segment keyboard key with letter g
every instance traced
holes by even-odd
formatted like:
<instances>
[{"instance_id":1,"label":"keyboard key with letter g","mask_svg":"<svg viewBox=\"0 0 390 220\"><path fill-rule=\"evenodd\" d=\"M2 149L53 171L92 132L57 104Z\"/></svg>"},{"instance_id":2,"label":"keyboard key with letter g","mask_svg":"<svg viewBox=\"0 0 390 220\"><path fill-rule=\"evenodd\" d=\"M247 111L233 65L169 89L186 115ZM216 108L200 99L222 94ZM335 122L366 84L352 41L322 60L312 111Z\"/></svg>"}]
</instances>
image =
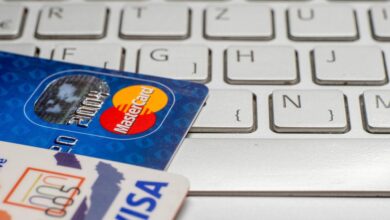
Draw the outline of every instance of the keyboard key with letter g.
<instances>
[{"instance_id":1,"label":"keyboard key with letter g","mask_svg":"<svg viewBox=\"0 0 390 220\"><path fill-rule=\"evenodd\" d=\"M210 77L210 67L209 65L210 53L208 48L204 46L192 45L148 45L141 48L139 59L138 72L146 74L150 74L158 76L178 79L183 80L188 80L205 83L209 81Z\"/></svg>"}]
</instances>

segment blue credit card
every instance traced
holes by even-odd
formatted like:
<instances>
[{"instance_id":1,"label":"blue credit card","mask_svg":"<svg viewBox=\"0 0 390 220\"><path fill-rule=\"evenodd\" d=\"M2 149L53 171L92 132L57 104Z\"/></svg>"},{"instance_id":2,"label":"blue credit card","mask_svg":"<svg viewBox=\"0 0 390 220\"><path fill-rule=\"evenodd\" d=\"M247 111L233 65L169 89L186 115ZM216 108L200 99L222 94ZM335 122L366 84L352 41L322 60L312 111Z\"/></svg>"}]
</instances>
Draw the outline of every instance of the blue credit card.
<instances>
[{"instance_id":1,"label":"blue credit card","mask_svg":"<svg viewBox=\"0 0 390 220\"><path fill-rule=\"evenodd\" d=\"M170 161L178 147L184 138L206 99L208 92L207 86L191 82L117 71L66 63L43 59L0 52L0 140L59 151L84 155L152 168L157 169L164 169Z\"/></svg>"}]
</instances>

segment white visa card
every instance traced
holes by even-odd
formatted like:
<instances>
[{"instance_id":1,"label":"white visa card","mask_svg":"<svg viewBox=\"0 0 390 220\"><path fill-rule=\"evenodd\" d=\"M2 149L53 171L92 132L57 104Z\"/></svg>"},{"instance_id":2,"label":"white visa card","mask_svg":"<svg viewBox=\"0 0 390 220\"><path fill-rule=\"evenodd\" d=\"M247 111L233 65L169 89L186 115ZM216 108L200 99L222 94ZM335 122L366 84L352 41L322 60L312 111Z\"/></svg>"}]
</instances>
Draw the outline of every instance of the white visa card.
<instances>
[{"instance_id":1,"label":"white visa card","mask_svg":"<svg viewBox=\"0 0 390 220\"><path fill-rule=\"evenodd\" d=\"M27 147L6 142L0 142L0 220L7 220L23 219L36 220L52 219L87 220L111 219L120 220L156 220L174 219L186 196L189 188L189 183L184 177L170 173L109 161L71 154L54 152L38 148Z\"/></svg>"}]
</instances>

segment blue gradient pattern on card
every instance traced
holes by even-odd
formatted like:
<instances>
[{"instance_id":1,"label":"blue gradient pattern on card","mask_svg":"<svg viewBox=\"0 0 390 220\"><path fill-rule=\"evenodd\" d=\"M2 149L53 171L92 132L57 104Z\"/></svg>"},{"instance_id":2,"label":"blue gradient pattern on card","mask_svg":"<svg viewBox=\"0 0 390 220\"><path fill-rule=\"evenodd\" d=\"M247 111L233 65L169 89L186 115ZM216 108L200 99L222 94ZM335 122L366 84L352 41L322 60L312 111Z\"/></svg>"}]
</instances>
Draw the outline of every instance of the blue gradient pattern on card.
<instances>
[{"instance_id":1,"label":"blue gradient pattern on card","mask_svg":"<svg viewBox=\"0 0 390 220\"><path fill-rule=\"evenodd\" d=\"M186 134L204 102L209 90L203 85L191 82L117 71L79 65L0 52L0 140L22 144L64 152L68 152L158 169L165 169Z\"/></svg>"}]
</instances>

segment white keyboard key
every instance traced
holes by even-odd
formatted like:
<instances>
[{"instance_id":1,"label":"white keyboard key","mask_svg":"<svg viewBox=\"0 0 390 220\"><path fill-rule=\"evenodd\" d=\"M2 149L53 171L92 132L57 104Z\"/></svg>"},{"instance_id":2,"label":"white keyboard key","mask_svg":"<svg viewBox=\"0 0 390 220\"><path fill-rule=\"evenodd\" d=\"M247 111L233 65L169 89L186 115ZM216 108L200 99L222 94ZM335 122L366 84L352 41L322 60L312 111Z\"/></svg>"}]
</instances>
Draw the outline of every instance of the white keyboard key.
<instances>
[{"instance_id":1,"label":"white keyboard key","mask_svg":"<svg viewBox=\"0 0 390 220\"><path fill-rule=\"evenodd\" d=\"M23 6L15 5L0 5L0 39L13 39L18 37L21 35L23 26L24 18L26 11L26 10Z\"/></svg>"},{"instance_id":2,"label":"white keyboard key","mask_svg":"<svg viewBox=\"0 0 390 220\"><path fill-rule=\"evenodd\" d=\"M296 51L293 48L285 46L236 46L227 48L226 57L226 81L231 84L292 84L298 82L298 71Z\"/></svg>"},{"instance_id":3,"label":"white keyboard key","mask_svg":"<svg viewBox=\"0 0 390 220\"><path fill-rule=\"evenodd\" d=\"M61 5L57 5L47 6L42 9L40 16L36 35L38 38L51 39L51 38L58 39L98 39L104 37L106 28L107 10L104 5L96 4L65 4Z\"/></svg>"},{"instance_id":4,"label":"white keyboard key","mask_svg":"<svg viewBox=\"0 0 390 220\"><path fill-rule=\"evenodd\" d=\"M86 65L96 66L97 67L111 69L120 70L121 68L122 54L123 50L121 46L114 44L88 44L74 43L72 44L61 44L56 47L53 54L53 59L68 62Z\"/></svg>"},{"instance_id":5,"label":"white keyboard key","mask_svg":"<svg viewBox=\"0 0 390 220\"><path fill-rule=\"evenodd\" d=\"M206 9L205 19L205 35L207 38L224 39L260 40L267 40L272 39L274 35L273 30L273 17L271 9L265 6L249 5L238 5L226 6L220 5L222 6L211 6Z\"/></svg>"},{"instance_id":6,"label":"white keyboard key","mask_svg":"<svg viewBox=\"0 0 390 220\"><path fill-rule=\"evenodd\" d=\"M358 37L358 30L354 11L351 7L345 6L334 6L336 5L328 6L323 5L311 6L305 6L293 6L288 9L288 17L289 37L294 40L356 40Z\"/></svg>"},{"instance_id":7,"label":"white keyboard key","mask_svg":"<svg viewBox=\"0 0 390 220\"><path fill-rule=\"evenodd\" d=\"M387 83L387 75L382 52L380 48L373 46L355 46L351 47L347 46L322 46L315 48L312 54L313 55L314 79L316 83L327 85L349 84L366 85L381 85Z\"/></svg>"},{"instance_id":8,"label":"white keyboard key","mask_svg":"<svg viewBox=\"0 0 390 220\"><path fill-rule=\"evenodd\" d=\"M120 34L121 38L127 38L131 39L136 38L148 39L153 39L157 38L162 39L183 39L189 36L190 15L188 7L181 5L147 5L143 6L128 6L124 9L122 19Z\"/></svg>"},{"instance_id":9,"label":"white keyboard key","mask_svg":"<svg viewBox=\"0 0 390 220\"><path fill-rule=\"evenodd\" d=\"M209 50L206 46L184 45L157 46L150 45L141 47L138 70L139 73L150 74L158 76L185 80L189 80L206 83L209 79Z\"/></svg>"},{"instance_id":10,"label":"white keyboard key","mask_svg":"<svg viewBox=\"0 0 390 220\"><path fill-rule=\"evenodd\" d=\"M0 51L14 53L22 55L31 56L36 56L37 50L36 46L32 44L25 43L21 44L8 44L2 43L4 44L0 44Z\"/></svg>"},{"instance_id":11,"label":"white keyboard key","mask_svg":"<svg viewBox=\"0 0 390 220\"><path fill-rule=\"evenodd\" d=\"M365 120L365 124L366 128L369 132L376 133L390 133L390 90L371 90L363 93L362 99L364 108L363 111L363 116Z\"/></svg>"},{"instance_id":12,"label":"white keyboard key","mask_svg":"<svg viewBox=\"0 0 390 220\"><path fill-rule=\"evenodd\" d=\"M372 28L374 37L379 40L390 40L390 6L374 6L370 11Z\"/></svg>"},{"instance_id":13,"label":"white keyboard key","mask_svg":"<svg viewBox=\"0 0 390 220\"><path fill-rule=\"evenodd\" d=\"M349 128L345 99L343 93L337 90L277 90L272 93L271 106L272 111L271 112L272 126L274 131L279 132L310 133L319 133L323 132L336 133L341 133L346 132Z\"/></svg>"},{"instance_id":14,"label":"white keyboard key","mask_svg":"<svg viewBox=\"0 0 390 220\"><path fill-rule=\"evenodd\" d=\"M251 91L244 90L211 90L205 105L202 109L199 115L195 121L191 129L191 132L241 132L248 133L253 131L256 127L255 106L254 97Z\"/></svg>"},{"instance_id":15,"label":"white keyboard key","mask_svg":"<svg viewBox=\"0 0 390 220\"><path fill-rule=\"evenodd\" d=\"M190 189L190 195L221 195L229 196L233 195L250 196L347 196L390 196L390 149L388 139L308 139L304 138L296 139L207 139L203 138L195 139L186 139L176 154L167 171L182 175L188 178L191 184ZM290 219L283 215L280 219ZM318 219L309 217L303 219Z\"/></svg>"}]
</instances>

